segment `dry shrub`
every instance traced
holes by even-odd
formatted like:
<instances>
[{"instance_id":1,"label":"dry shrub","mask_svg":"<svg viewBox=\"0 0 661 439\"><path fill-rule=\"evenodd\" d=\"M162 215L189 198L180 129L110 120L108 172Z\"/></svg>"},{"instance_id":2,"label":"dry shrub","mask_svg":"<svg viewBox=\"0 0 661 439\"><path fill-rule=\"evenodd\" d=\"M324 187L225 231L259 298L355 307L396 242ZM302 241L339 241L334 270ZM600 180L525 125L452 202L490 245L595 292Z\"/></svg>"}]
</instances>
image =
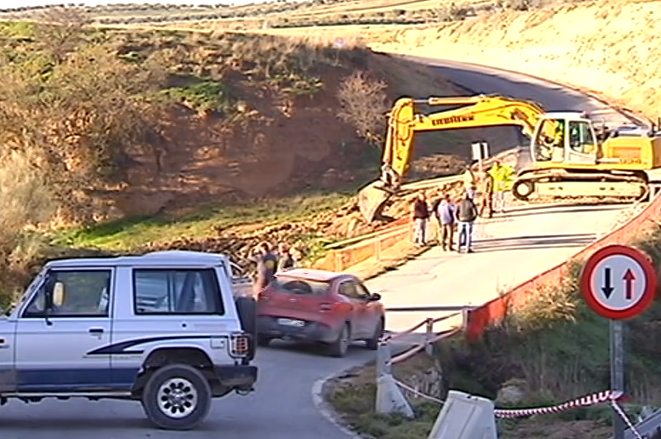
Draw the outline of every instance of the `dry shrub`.
<instances>
[{"instance_id":1,"label":"dry shrub","mask_svg":"<svg viewBox=\"0 0 661 439\"><path fill-rule=\"evenodd\" d=\"M343 80L338 91L338 98L342 108L338 115L341 120L350 124L356 129L357 135L373 144L379 144L383 140L381 134L384 130L385 118L388 108L386 104L387 96L385 92L387 85L384 81L369 78L365 72L357 71Z\"/></svg>"},{"instance_id":2,"label":"dry shrub","mask_svg":"<svg viewBox=\"0 0 661 439\"><path fill-rule=\"evenodd\" d=\"M90 16L84 9L75 7L55 7L46 9L36 16L38 23L35 30L35 36L40 45L47 51L51 53L57 61L61 61L69 53L73 52L83 41L83 31L91 22Z\"/></svg>"},{"instance_id":3,"label":"dry shrub","mask_svg":"<svg viewBox=\"0 0 661 439\"><path fill-rule=\"evenodd\" d=\"M93 219L90 200L96 190L119 190L125 181L131 152L138 148L145 148L160 130L159 109L150 99L164 79L159 70L150 65L124 62L117 58L115 48L108 44L85 44L58 61L58 53L43 52L18 64L6 64L0 68L3 79L0 85L0 143L38 160L40 169L60 204L62 218L68 222L88 223Z\"/></svg>"},{"instance_id":4,"label":"dry shrub","mask_svg":"<svg viewBox=\"0 0 661 439\"><path fill-rule=\"evenodd\" d=\"M1 158L0 163L0 283L2 287L0 291L0 305L5 305L11 300L15 287L23 284L28 266L40 252L42 247L40 241L25 232L30 228L35 228L49 220L55 206L52 196L40 171L34 164L34 158L24 153L11 151Z\"/></svg>"}]
</instances>

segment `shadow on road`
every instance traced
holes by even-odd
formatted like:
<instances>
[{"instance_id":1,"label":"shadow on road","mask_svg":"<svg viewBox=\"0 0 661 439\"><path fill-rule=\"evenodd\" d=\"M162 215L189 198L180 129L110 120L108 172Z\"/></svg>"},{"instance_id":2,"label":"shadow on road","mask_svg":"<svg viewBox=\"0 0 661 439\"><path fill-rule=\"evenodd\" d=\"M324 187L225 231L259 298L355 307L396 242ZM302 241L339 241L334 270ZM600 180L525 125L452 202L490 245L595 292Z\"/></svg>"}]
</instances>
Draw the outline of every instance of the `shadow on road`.
<instances>
[{"instance_id":1,"label":"shadow on road","mask_svg":"<svg viewBox=\"0 0 661 439\"><path fill-rule=\"evenodd\" d=\"M474 244L475 251L481 252L500 251L527 250L531 250L555 248L578 247L585 246L596 239L596 235L591 233L579 233L577 234L536 235L478 240Z\"/></svg>"},{"instance_id":2,"label":"shadow on road","mask_svg":"<svg viewBox=\"0 0 661 439\"><path fill-rule=\"evenodd\" d=\"M519 208L505 213L505 214L496 216L494 219L520 217L533 215L537 213L542 214L551 214L560 213L564 214L569 213L593 213L601 211L606 212L620 210L630 205L626 204L596 205L584 204L579 205L575 204L573 205L543 206L534 206Z\"/></svg>"},{"instance_id":3,"label":"shadow on road","mask_svg":"<svg viewBox=\"0 0 661 439\"><path fill-rule=\"evenodd\" d=\"M327 347L321 344L285 341L276 339L272 341L267 348L258 348L258 350L268 349L280 351L287 351L288 353L319 357L323 358L325 357L332 361L334 358L327 355ZM347 353L347 357L351 357L352 353L362 352L366 351L365 343L359 341L351 344Z\"/></svg>"}]
</instances>

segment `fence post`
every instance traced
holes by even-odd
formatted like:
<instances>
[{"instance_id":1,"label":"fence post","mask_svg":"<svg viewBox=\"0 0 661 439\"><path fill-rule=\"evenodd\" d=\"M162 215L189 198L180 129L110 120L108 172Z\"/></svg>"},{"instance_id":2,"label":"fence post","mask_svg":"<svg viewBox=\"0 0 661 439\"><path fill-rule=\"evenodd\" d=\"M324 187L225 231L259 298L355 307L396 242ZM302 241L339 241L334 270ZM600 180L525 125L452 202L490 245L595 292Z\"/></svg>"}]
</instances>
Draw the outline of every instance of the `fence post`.
<instances>
[{"instance_id":1,"label":"fence post","mask_svg":"<svg viewBox=\"0 0 661 439\"><path fill-rule=\"evenodd\" d=\"M342 249L340 249L335 251L335 271L340 272L343 270L342 251Z\"/></svg>"},{"instance_id":2,"label":"fence post","mask_svg":"<svg viewBox=\"0 0 661 439\"><path fill-rule=\"evenodd\" d=\"M376 367L377 371L376 376L376 384L377 388L375 406L375 412L382 414L386 414L399 413L411 420L415 415L410 404L397 384L391 372L391 366L390 362L392 358L391 351L391 347L389 341L380 341L378 346Z\"/></svg>"},{"instance_id":3,"label":"fence post","mask_svg":"<svg viewBox=\"0 0 661 439\"><path fill-rule=\"evenodd\" d=\"M385 341L380 341L378 345L376 367L376 377L377 379L382 376L391 374L391 366L390 362L392 358L390 346L389 342Z\"/></svg>"},{"instance_id":4,"label":"fence post","mask_svg":"<svg viewBox=\"0 0 661 439\"><path fill-rule=\"evenodd\" d=\"M462 317L461 328L462 332L466 332L468 325L468 323L470 308L463 308L461 311L461 319Z\"/></svg>"},{"instance_id":5,"label":"fence post","mask_svg":"<svg viewBox=\"0 0 661 439\"><path fill-rule=\"evenodd\" d=\"M432 356L433 354L433 345L431 342L434 336L434 330L433 332L434 323L433 318L427 318L425 321L425 351L427 355Z\"/></svg>"}]
</instances>

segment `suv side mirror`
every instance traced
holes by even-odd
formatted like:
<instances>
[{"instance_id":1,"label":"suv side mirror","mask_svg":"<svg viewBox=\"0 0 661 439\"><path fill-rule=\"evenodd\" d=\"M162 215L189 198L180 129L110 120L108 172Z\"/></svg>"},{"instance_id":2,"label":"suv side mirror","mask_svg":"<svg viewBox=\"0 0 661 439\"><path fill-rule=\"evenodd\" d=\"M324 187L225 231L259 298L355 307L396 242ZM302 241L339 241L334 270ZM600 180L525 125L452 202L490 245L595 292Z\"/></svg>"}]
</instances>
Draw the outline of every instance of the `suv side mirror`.
<instances>
[{"instance_id":1,"label":"suv side mirror","mask_svg":"<svg viewBox=\"0 0 661 439\"><path fill-rule=\"evenodd\" d=\"M377 301L381 300L382 296L378 293L374 293L370 295L369 300L370 301Z\"/></svg>"}]
</instances>

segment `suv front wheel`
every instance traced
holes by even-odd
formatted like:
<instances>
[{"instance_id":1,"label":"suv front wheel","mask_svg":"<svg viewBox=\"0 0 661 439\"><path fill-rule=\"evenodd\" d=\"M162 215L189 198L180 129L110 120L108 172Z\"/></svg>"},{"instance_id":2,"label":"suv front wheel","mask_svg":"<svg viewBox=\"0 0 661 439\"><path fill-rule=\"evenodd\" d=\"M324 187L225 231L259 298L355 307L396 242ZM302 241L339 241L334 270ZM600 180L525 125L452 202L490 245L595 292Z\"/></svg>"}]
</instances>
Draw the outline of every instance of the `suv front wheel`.
<instances>
[{"instance_id":1,"label":"suv front wheel","mask_svg":"<svg viewBox=\"0 0 661 439\"><path fill-rule=\"evenodd\" d=\"M142 405L149 420L159 428L171 430L188 430L194 428L205 419L210 409L212 401L212 392L209 384L201 372L192 366L181 364L163 366L152 373L146 384L142 396Z\"/></svg>"}]
</instances>

